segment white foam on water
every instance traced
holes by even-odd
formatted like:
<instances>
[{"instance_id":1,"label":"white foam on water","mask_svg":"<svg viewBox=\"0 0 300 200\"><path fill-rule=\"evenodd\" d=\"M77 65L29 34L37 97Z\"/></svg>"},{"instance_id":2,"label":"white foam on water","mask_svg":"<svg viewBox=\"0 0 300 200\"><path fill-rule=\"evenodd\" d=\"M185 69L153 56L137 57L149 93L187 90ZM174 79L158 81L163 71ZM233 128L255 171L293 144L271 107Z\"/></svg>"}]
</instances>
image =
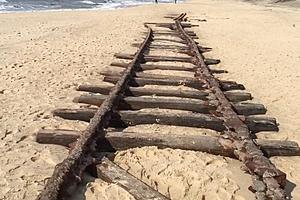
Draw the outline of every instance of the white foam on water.
<instances>
[{"instance_id":1,"label":"white foam on water","mask_svg":"<svg viewBox=\"0 0 300 200\"><path fill-rule=\"evenodd\" d=\"M97 6L98 9L103 10L111 10L116 9L129 7L148 4L153 4L152 0L151 2L146 2L130 1L120 1L118 2L113 2L107 3L100 5Z\"/></svg>"},{"instance_id":2,"label":"white foam on water","mask_svg":"<svg viewBox=\"0 0 300 200\"><path fill-rule=\"evenodd\" d=\"M90 0L81 0L80 2L85 4L94 5L94 7L90 8L75 8L77 9L71 8L66 8L62 9L58 8L54 8L54 9L47 6L44 7L46 9L34 9L36 8L31 9L20 7L17 10L14 6L10 5L0 5L0 13L4 13L23 12L41 12L72 11L95 10L112 10L142 5L149 4L153 4L155 0L112 0L114 1L108 0L108 2L106 3L96 3ZM159 3L172 3L175 1L173 0L158 0ZM177 0L178 3L183 2L185 1L183 0ZM7 1L5 0L0 0L1 1ZM41 4L40 7L43 7Z\"/></svg>"},{"instance_id":3,"label":"white foam on water","mask_svg":"<svg viewBox=\"0 0 300 200\"><path fill-rule=\"evenodd\" d=\"M88 0L84 0L80 2L82 3L92 5L97 4L95 2Z\"/></svg>"}]
</instances>

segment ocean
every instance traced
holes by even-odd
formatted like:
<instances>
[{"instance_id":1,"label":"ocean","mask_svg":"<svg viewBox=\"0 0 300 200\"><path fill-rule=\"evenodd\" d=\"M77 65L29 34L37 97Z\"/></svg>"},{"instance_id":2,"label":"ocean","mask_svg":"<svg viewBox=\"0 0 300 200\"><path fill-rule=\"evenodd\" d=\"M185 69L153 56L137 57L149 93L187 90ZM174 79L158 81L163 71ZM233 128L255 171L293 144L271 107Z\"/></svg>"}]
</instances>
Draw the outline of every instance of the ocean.
<instances>
[{"instance_id":1,"label":"ocean","mask_svg":"<svg viewBox=\"0 0 300 200\"><path fill-rule=\"evenodd\" d=\"M28 11L32 11L55 10L64 10L85 9L114 9L145 4L149 4L154 3L154 0L0 0L0 12L9 12ZM174 0L158 0L158 2L163 3L174 3Z\"/></svg>"}]
</instances>

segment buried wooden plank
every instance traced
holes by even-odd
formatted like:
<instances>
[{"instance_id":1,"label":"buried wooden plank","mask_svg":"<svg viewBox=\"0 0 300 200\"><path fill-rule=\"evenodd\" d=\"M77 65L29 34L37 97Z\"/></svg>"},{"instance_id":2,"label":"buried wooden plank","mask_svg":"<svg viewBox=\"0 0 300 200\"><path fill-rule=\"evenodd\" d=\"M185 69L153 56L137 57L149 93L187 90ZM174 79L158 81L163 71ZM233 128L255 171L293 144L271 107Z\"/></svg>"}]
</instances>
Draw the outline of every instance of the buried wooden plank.
<instances>
[{"instance_id":1,"label":"buried wooden plank","mask_svg":"<svg viewBox=\"0 0 300 200\"><path fill-rule=\"evenodd\" d=\"M121 109L131 109L136 110L146 108L160 108L171 109L192 111L202 113L210 113L211 111L215 111L219 103L213 100L207 101L197 99L185 98L160 97L155 97L151 96L145 97L134 97L130 96L128 97L124 97L120 104L118 108ZM238 114L243 115L249 115L266 114L266 109L262 104L246 103L242 102L240 103L233 103L232 105ZM78 97L75 97L73 101L77 103L83 103L100 106L107 97L106 95L90 94L86 94Z\"/></svg>"},{"instance_id":2,"label":"buried wooden plank","mask_svg":"<svg viewBox=\"0 0 300 200\"><path fill-rule=\"evenodd\" d=\"M131 194L136 200L166 200L170 199L166 197L151 187L135 177L127 172L123 169L105 157L101 158L101 163L96 165L97 173L98 178L100 178L107 182L116 184L117 185L121 187Z\"/></svg>"},{"instance_id":3,"label":"buried wooden plank","mask_svg":"<svg viewBox=\"0 0 300 200\"><path fill-rule=\"evenodd\" d=\"M208 128L214 130L221 131L225 130L222 120L217 119L211 115L196 113L180 113L182 114L167 112L163 113L158 110L150 111L152 113L141 110L137 111L120 111L114 115L113 114L110 122L110 126L117 127L124 127L141 124L155 124L170 125L191 127L204 128ZM251 132L256 133L262 131L278 131L278 125L276 122L275 118L268 117L264 116L240 116L241 120L246 124ZM83 109L57 109L53 111L53 115L56 116L71 120L79 120L89 122L95 113L95 109L91 108L85 108Z\"/></svg>"},{"instance_id":4,"label":"buried wooden plank","mask_svg":"<svg viewBox=\"0 0 300 200\"><path fill-rule=\"evenodd\" d=\"M151 88L141 87L129 87L129 90L127 91L127 95L136 96L148 96L146 95L155 96L171 96L176 97L193 98L198 99L207 100L209 95L208 91L202 90L195 91L172 89L166 89L154 88L156 89ZM100 93L104 95L110 94L109 93L110 89L111 90L112 86L102 85L81 85L76 89L79 91L83 91L96 93Z\"/></svg>"},{"instance_id":5,"label":"buried wooden plank","mask_svg":"<svg viewBox=\"0 0 300 200\"><path fill-rule=\"evenodd\" d=\"M99 151L109 151L119 150L125 150L131 148L150 146L156 146L159 148L168 148L197 151L206 152L211 154L231 157L235 157L233 152L234 148L232 142L226 138L213 136L193 135L184 135L171 133L165 134L156 133L154 132L150 134L142 131L136 132L130 132L108 131L104 139L99 139L97 142ZM259 146L266 156L270 157L273 156L300 156L300 149L297 143L292 141L278 140L272 140L254 139L254 142ZM80 137L81 133L80 131L57 129L42 129L37 132L36 137L36 141L43 144L55 144L65 146L67 147L74 142ZM109 147L107 147L107 143L109 143Z\"/></svg>"}]
</instances>

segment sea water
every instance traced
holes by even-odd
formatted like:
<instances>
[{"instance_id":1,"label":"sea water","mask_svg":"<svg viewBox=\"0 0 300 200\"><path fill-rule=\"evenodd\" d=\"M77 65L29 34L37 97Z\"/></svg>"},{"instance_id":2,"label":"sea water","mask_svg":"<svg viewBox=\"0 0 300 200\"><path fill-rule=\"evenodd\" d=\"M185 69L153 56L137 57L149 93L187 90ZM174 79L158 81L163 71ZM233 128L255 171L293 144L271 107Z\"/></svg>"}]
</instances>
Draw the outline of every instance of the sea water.
<instances>
[{"instance_id":1,"label":"sea water","mask_svg":"<svg viewBox=\"0 0 300 200\"><path fill-rule=\"evenodd\" d=\"M32 11L55 10L64 10L85 9L112 9L121 8L143 4L149 4L154 3L154 0L0 0L0 12L5 12L28 11ZM174 0L158 0L159 3L174 3Z\"/></svg>"}]
</instances>

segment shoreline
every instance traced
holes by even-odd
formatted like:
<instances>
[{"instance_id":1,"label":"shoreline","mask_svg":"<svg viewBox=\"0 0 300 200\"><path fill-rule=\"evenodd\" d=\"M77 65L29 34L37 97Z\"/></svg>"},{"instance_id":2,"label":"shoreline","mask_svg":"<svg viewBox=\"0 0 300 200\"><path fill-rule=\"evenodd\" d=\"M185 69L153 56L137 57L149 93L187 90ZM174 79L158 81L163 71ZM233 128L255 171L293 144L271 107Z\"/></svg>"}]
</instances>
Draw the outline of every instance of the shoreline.
<instances>
[{"instance_id":1,"label":"shoreline","mask_svg":"<svg viewBox=\"0 0 300 200\"><path fill-rule=\"evenodd\" d=\"M101 5L102 6L97 5L93 8L65 8L59 9L61 8L55 9L40 9L33 10L35 9L29 10L21 10L11 11L1 10L0 8L0 14L5 13L3 14L16 13L26 13L45 12L70 12L75 11L73 12L82 11L99 11L124 9L132 7L136 7L146 5L155 5L155 2L140 2L136 1L138 2L131 2L131 4L127 4L121 5L117 3L109 3ZM167 4L174 4L173 1L171 2L162 2L157 4L161 4L159 5ZM186 2L183 0L181 0L176 2L179 4Z\"/></svg>"},{"instance_id":2,"label":"shoreline","mask_svg":"<svg viewBox=\"0 0 300 200\"><path fill-rule=\"evenodd\" d=\"M256 102L264 104L268 110L268 116L276 117L280 124L278 133L260 133L257 138L284 139L300 142L299 130L300 124L300 108L296 101L300 98L300 88L299 84L300 72L296 65L300 63L300 48L300 13L285 7L268 7L230 0L192 0L177 5L171 4L145 5L119 9L99 11L95 10L57 11L53 12L7 13L0 17L0 56L3 60L0 64L0 92L1 109L0 120L1 153L0 176L0 199L34 199L43 186L46 179L51 175L55 165L63 160L67 154L67 149L53 145L41 145L35 142L35 132L42 128L59 128L84 130L86 123L63 120L52 116L51 111L55 108L75 108L72 98L81 94L75 90L77 85L85 83L96 84L102 82L101 71L105 70L114 59L112 54L120 52L132 53L137 50L130 44L142 40L143 23L151 21L160 22L168 21L162 16L187 11L192 23L200 26L193 29L199 37L200 45L212 47L213 51L204 55L210 58L222 59L218 67L230 71L225 75L217 75L224 79L233 80L245 85L246 91L252 94ZM164 149L150 147L118 152L115 161L131 173L174 199L201 199L201 195L211 199L253 199L248 189L250 177L239 169L240 163L235 160L199 152ZM116 185L89 179L88 187L83 189L88 200L105 199L132 199ZM297 173L300 163L300 157L273 157L272 161L287 174L289 181L287 191L296 199L300 199L300 177ZM199 130L184 129L176 127L164 127L151 125L144 129L150 132L154 130L163 134L171 132L199 134ZM206 19L208 22L200 22L195 19ZM245 180L241 184L238 180Z\"/></svg>"},{"instance_id":3,"label":"shoreline","mask_svg":"<svg viewBox=\"0 0 300 200\"><path fill-rule=\"evenodd\" d=\"M74 9L70 8L70 9L66 8L60 9L55 9L35 10L28 10L10 11L0 10L0 14L4 14L23 13L31 13L58 12L71 12L92 11L103 11L112 10L127 9L127 8L143 6L150 5L157 5L153 2L135 2L134 4L130 4L122 6L112 7L108 6L108 7L103 6L105 7L84 8L78 8ZM241 2L257 6L262 6L268 8L283 8L295 10L299 10L300 8L300 0L292 0L279 2L265 1L252 0L254 1L248 0L241 0L243 1L236 0L236 2ZM158 5L162 5L175 4L172 2L161 2L163 3L158 3ZM182 4L186 2L188 2L191 0L184 0L180 1L181 0L177 1L177 4Z\"/></svg>"}]
</instances>

